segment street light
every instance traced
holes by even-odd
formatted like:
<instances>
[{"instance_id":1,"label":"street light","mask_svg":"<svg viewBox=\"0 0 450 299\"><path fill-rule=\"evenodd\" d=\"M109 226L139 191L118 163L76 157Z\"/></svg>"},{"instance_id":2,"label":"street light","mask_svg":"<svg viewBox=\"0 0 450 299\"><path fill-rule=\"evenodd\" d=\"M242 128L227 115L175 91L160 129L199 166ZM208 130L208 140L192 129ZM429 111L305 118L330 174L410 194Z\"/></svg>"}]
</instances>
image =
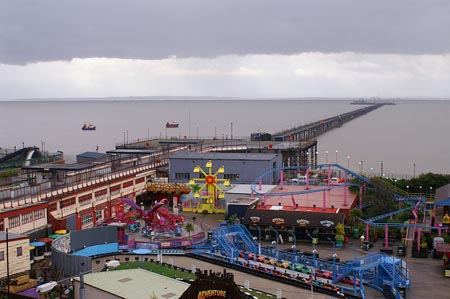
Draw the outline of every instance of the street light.
<instances>
[{"instance_id":1,"label":"street light","mask_svg":"<svg viewBox=\"0 0 450 299\"><path fill-rule=\"evenodd\" d=\"M333 282L336 278L336 257L335 242L330 238L327 239L331 242L332 242L333 248L333 256L332 254L333 260Z\"/></svg>"},{"instance_id":2,"label":"street light","mask_svg":"<svg viewBox=\"0 0 450 299\"><path fill-rule=\"evenodd\" d=\"M306 152L306 166L308 169L309 163L309 152Z\"/></svg>"},{"instance_id":3,"label":"street light","mask_svg":"<svg viewBox=\"0 0 450 299\"><path fill-rule=\"evenodd\" d=\"M296 246L296 238L295 231L294 231L291 233L293 238L293 243L292 247L294 256L294 262L297 262Z\"/></svg>"},{"instance_id":4,"label":"street light","mask_svg":"<svg viewBox=\"0 0 450 299\"><path fill-rule=\"evenodd\" d=\"M338 164L338 150L336 150L336 164Z\"/></svg>"},{"instance_id":5,"label":"street light","mask_svg":"<svg viewBox=\"0 0 450 299\"><path fill-rule=\"evenodd\" d=\"M351 156L347 156L347 169L349 169L350 157Z\"/></svg>"},{"instance_id":6,"label":"street light","mask_svg":"<svg viewBox=\"0 0 450 299\"><path fill-rule=\"evenodd\" d=\"M258 231L258 255L261 255L261 227L258 225L254 225L257 227Z\"/></svg>"},{"instance_id":7,"label":"street light","mask_svg":"<svg viewBox=\"0 0 450 299\"><path fill-rule=\"evenodd\" d=\"M272 226L270 225L269 227L274 231L276 235L276 239L275 242L273 242L271 243L275 245L275 252L277 257L278 255L277 246L278 242L279 234L277 230Z\"/></svg>"},{"instance_id":8,"label":"street light","mask_svg":"<svg viewBox=\"0 0 450 299\"><path fill-rule=\"evenodd\" d=\"M407 191L407 195L409 198L409 185L406 186Z\"/></svg>"},{"instance_id":9,"label":"street light","mask_svg":"<svg viewBox=\"0 0 450 299\"><path fill-rule=\"evenodd\" d=\"M328 153L330 152L326 151L325 150L326 158L326 164L328 164Z\"/></svg>"}]
</instances>

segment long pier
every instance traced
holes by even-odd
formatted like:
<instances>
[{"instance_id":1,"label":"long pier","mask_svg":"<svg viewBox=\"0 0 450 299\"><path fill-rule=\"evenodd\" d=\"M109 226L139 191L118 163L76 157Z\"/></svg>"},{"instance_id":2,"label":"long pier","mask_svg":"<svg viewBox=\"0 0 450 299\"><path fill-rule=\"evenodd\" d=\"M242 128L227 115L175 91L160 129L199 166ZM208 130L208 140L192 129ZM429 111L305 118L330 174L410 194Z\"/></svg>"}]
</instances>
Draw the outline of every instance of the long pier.
<instances>
[{"instance_id":1,"label":"long pier","mask_svg":"<svg viewBox=\"0 0 450 299\"><path fill-rule=\"evenodd\" d=\"M283 141L305 141L317 137L322 134L333 129L341 126L345 123L350 121L358 117L366 114L384 105L385 104L375 104L373 105L367 106L359 109L331 117L307 124L290 129L278 132L273 135L276 140Z\"/></svg>"}]
</instances>

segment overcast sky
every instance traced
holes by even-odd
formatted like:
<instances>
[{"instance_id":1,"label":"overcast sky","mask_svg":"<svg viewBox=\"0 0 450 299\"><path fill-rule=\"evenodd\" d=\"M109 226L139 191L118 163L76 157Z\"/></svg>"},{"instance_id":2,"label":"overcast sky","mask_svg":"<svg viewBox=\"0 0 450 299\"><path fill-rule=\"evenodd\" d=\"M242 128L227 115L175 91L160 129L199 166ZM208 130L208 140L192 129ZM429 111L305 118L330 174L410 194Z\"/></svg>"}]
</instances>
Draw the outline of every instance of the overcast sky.
<instances>
[{"instance_id":1,"label":"overcast sky","mask_svg":"<svg viewBox=\"0 0 450 299\"><path fill-rule=\"evenodd\" d=\"M235 0L163 0L159 1L103 0L50 1L0 0L0 99L62 97L159 96L302 97L450 97L450 0L297 0L293 1Z\"/></svg>"}]
</instances>

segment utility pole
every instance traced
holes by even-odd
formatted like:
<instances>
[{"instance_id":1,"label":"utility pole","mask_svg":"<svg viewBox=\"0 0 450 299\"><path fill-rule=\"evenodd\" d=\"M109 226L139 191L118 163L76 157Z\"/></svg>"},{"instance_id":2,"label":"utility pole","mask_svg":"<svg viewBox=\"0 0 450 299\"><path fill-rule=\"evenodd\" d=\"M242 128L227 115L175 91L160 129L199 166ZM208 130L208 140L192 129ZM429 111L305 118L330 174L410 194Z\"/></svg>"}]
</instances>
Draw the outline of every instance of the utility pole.
<instances>
[{"instance_id":1,"label":"utility pole","mask_svg":"<svg viewBox=\"0 0 450 299\"><path fill-rule=\"evenodd\" d=\"M232 141L233 139L233 122L231 122L231 137L230 135Z\"/></svg>"}]
</instances>

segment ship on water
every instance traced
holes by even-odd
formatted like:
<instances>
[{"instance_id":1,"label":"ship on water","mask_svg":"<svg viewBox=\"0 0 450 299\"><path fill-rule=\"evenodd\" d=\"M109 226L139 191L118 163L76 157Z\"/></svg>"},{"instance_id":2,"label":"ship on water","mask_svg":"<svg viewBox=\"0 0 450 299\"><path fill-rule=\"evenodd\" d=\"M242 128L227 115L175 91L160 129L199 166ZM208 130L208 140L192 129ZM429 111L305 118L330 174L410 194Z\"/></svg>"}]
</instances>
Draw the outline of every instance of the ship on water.
<instances>
[{"instance_id":1,"label":"ship on water","mask_svg":"<svg viewBox=\"0 0 450 299\"><path fill-rule=\"evenodd\" d=\"M168 121L166 124L166 128L178 128L179 126L179 124L175 121Z\"/></svg>"},{"instance_id":2,"label":"ship on water","mask_svg":"<svg viewBox=\"0 0 450 299\"><path fill-rule=\"evenodd\" d=\"M84 131L91 131L96 130L96 126L94 124L88 123L84 123L81 129Z\"/></svg>"}]
</instances>

